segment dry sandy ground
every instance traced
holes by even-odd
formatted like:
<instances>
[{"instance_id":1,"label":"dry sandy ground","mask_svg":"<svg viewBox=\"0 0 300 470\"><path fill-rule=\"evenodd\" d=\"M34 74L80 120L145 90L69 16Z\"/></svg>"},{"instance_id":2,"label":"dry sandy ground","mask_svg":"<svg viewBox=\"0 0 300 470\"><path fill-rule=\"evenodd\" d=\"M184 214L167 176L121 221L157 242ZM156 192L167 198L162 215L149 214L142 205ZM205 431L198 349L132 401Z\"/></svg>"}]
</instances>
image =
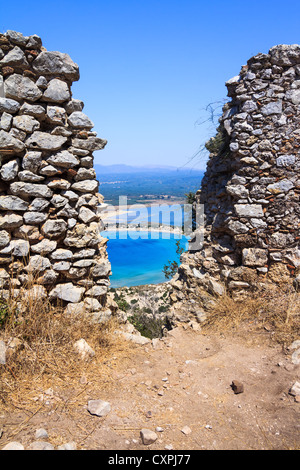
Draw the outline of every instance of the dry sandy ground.
<instances>
[{"instance_id":1,"label":"dry sandy ground","mask_svg":"<svg viewBox=\"0 0 300 470\"><path fill-rule=\"evenodd\" d=\"M300 448L300 404L288 393L290 388L300 377L299 366L292 365L290 355L283 352L280 346L270 345L264 334L256 336L244 331L239 334L204 334L200 331L178 327L173 330L153 348L152 343L142 346L130 345L129 354L124 358L111 357L107 363L112 379L102 389L95 387L97 377L89 377L72 390L72 396L77 395L71 412L67 410L66 387L60 389L54 388L47 401L37 403L35 412L22 409L0 410L0 427L3 431L0 448L10 441L20 441L26 449L35 439L35 430L42 427L48 431L48 441L55 446L72 441L76 443L77 449L90 450L163 450L169 445L175 450L273 450L277 449L294 450ZM107 416L100 418L87 412L87 402L92 399L100 399L111 402L111 411ZM140 429L145 428L155 431L157 427L162 428L157 432L158 440L149 446L143 445L140 436ZM234 379L244 383L244 393L234 394L230 385ZM65 399L65 409L57 404ZM181 432L185 427L189 427L188 434Z\"/></svg>"}]
</instances>

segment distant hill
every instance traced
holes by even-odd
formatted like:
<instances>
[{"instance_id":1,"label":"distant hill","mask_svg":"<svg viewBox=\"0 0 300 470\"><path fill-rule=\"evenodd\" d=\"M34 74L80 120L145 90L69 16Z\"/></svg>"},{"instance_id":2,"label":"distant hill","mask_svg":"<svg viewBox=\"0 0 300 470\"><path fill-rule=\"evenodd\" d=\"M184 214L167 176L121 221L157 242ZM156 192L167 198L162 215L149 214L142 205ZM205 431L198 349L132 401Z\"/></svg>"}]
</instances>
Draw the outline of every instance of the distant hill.
<instances>
[{"instance_id":1,"label":"distant hill","mask_svg":"<svg viewBox=\"0 0 300 470\"><path fill-rule=\"evenodd\" d=\"M94 167L96 171L97 178L100 183L100 192L104 197L106 202L117 206L120 196L127 196L129 204L156 199L167 198L171 200L175 198L184 200L187 193L192 192L196 192L200 187L201 181L203 177L204 171L188 168L181 168L161 166L145 166L139 167L120 164L118 165L109 165L105 166L96 164Z\"/></svg>"},{"instance_id":2,"label":"distant hill","mask_svg":"<svg viewBox=\"0 0 300 470\"><path fill-rule=\"evenodd\" d=\"M179 168L171 166L150 165L140 166L133 166L122 164L105 165L95 164L94 166L96 173L100 175L111 174L122 174L145 173L155 173L178 172L191 172L189 171L201 173L203 171L184 167Z\"/></svg>"}]
</instances>

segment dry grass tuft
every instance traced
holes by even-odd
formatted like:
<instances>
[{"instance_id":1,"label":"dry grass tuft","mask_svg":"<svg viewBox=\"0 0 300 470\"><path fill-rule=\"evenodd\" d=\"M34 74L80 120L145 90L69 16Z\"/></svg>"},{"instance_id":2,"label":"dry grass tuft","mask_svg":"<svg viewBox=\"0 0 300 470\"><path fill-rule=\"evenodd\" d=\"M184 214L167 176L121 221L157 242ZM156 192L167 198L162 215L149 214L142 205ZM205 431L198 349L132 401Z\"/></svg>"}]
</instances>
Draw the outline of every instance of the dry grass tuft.
<instances>
[{"instance_id":1,"label":"dry grass tuft","mask_svg":"<svg viewBox=\"0 0 300 470\"><path fill-rule=\"evenodd\" d=\"M121 336L113 333L117 328L116 320L111 320L103 324L91 322L86 312L75 315L67 315L61 306L54 307L45 299L29 295L21 297L13 298L0 304L0 337L8 346L6 364L0 366L0 408L14 406L25 408L38 406L36 402L38 394L49 388L56 388L65 389L68 394L76 388L84 376L85 383L97 382L98 386L104 386L112 381L111 370L109 365L110 360L127 356L129 349L128 343L123 340ZM83 360L75 350L73 344L83 337L95 352L95 356L87 360Z\"/></svg>"},{"instance_id":2,"label":"dry grass tuft","mask_svg":"<svg viewBox=\"0 0 300 470\"><path fill-rule=\"evenodd\" d=\"M270 332L273 340L286 346L300 337L300 294L290 287L279 288L272 286L268 286L268 288L261 289L254 293L248 294L242 298L234 298L227 293L218 299L203 326L207 330L213 329L219 331L235 330L242 324L250 326L258 331L263 329Z\"/></svg>"}]
</instances>

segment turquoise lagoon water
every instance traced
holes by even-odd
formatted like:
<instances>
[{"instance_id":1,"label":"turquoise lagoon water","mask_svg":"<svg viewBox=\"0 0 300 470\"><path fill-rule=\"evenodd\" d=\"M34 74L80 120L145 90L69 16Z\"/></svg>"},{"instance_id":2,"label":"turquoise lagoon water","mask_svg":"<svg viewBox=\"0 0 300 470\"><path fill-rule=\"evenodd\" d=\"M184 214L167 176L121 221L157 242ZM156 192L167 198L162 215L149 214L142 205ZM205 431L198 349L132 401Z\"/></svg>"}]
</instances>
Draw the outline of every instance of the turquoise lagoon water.
<instances>
[{"instance_id":1,"label":"turquoise lagoon water","mask_svg":"<svg viewBox=\"0 0 300 470\"><path fill-rule=\"evenodd\" d=\"M111 287L128 287L140 285L161 283L166 281L162 268L170 261L179 261L180 256L176 252L176 241L180 239L180 246L186 251L188 247L188 238L180 234L160 232L132 231L124 229L119 231L105 231L100 234L104 237L108 239L107 248L109 260L112 267L112 274L110 278L111 283Z\"/></svg>"}]
</instances>

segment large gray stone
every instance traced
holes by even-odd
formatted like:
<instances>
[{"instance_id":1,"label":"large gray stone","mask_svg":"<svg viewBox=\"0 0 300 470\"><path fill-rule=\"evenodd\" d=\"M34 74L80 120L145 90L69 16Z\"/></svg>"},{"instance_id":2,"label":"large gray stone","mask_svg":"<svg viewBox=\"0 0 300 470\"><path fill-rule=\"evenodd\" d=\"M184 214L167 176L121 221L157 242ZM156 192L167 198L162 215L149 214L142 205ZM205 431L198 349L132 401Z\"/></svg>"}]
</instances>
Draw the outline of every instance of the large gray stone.
<instances>
[{"instance_id":1,"label":"large gray stone","mask_svg":"<svg viewBox=\"0 0 300 470\"><path fill-rule=\"evenodd\" d=\"M81 357L81 359L86 360L90 358L95 356L95 352L83 338L81 338L81 339L75 342L73 346L76 351Z\"/></svg>"},{"instance_id":2,"label":"large gray stone","mask_svg":"<svg viewBox=\"0 0 300 470\"><path fill-rule=\"evenodd\" d=\"M105 261L101 263L97 263L91 270L91 275L93 278L97 278L106 277L110 274L111 270L111 264L107 261Z\"/></svg>"},{"instance_id":3,"label":"large gray stone","mask_svg":"<svg viewBox=\"0 0 300 470\"><path fill-rule=\"evenodd\" d=\"M54 237L59 237L65 233L67 229L67 223L65 220L61 219L48 219L42 227L42 232L45 236L49 238Z\"/></svg>"},{"instance_id":4,"label":"large gray stone","mask_svg":"<svg viewBox=\"0 0 300 470\"><path fill-rule=\"evenodd\" d=\"M11 160L2 166L1 169L0 173L1 177L4 181L11 181L17 176L19 168L19 165L17 160Z\"/></svg>"},{"instance_id":5,"label":"large gray stone","mask_svg":"<svg viewBox=\"0 0 300 470\"><path fill-rule=\"evenodd\" d=\"M35 117L36 117L41 120L44 119L45 115L45 109L43 106L36 104L30 104L25 102L21 107L19 113L19 114L24 115L29 115Z\"/></svg>"},{"instance_id":6,"label":"large gray stone","mask_svg":"<svg viewBox=\"0 0 300 470\"><path fill-rule=\"evenodd\" d=\"M86 292L86 295L91 297L95 297L97 298L107 294L107 291L109 289L105 286L95 285L97 286L94 286ZM76 262L74 265L75 266Z\"/></svg>"},{"instance_id":7,"label":"large gray stone","mask_svg":"<svg viewBox=\"0 0 300 470\"><path fill-rule=\"evenodd\" d=\"M30 197L40 197L44 198L52 197L53 193L52 192L46 185L42 184L38 184L22 182L13 182L15 183L11 183L10 188L12 193L17 196Z\"/></svg>"},{"instance_id":8,"label":"large gray stone","mask_svg":"<svg viewBox=\"0 0 300 470\"><path fill-rule=\"evenodd\" d=\"M66 117L67 115L65 110L63 107L55 106L47 106L47 118L50 123L58 125L65 125L66 121Z\"/></svg>"},{"instance_id":9,"label":"large gray stone","mask_svg":"<svg viewBox=\"0 0 300 470\"><path fill-rule=\"evenodd\" d=\"M4 85L5 94L6 98L10 98L19 101L23 100L27 100L31 102L34 102L41 98L42 94L41 90L36 86L34 82L27 77L17 74L13 74L6 79Z\"/></svg>"},{"instance_id":10,"label":"large gray stone","mask_svg":"<svg viewBox=\"0 0 300 470\"><path fill-rule=\"evenodd\" d=\"M99 138L91 136L87 138L89 139L82 139L76 138L72 139L72 146L79 149L91 151L91 152L94 151L103 149L107 143L107 141Z\"/></svg>"},{"instance_id":11,"label":"large gray stone","mask_svg":"<svg viewBox=\"0 0 300 470\"><path fill-rule=\"evenodd\" d=\"M101 417L106 416L111 410L111 408L110 403L102 400L89 400L88 403L88 410L90 414L95 415Z\"/></svg>"},{"instance_id":12,"label":"large gray stone","mask_svg":"<svg viewBox=\"0 0 300 470\"><path fill-rule=\"evenodd\" d=\"M33 116L27 115L23 115L19 116L15 116L13 119L13 125L14 127L27 133L31 133L36 130L40 128L40 123Z\"/></svg>"},{"instance_id":13,"label":"large gray stone","mask_svg":"<svg viewBox=\"0 0 300 470\"><path fill-rule=\"evenodd\" d=\"M21 215L13 214L7 214L4 216L0 216L0 229L4 229L11 230L20 227L22 224L23 226L23 218Z\"/></svg>"},{"instance_id":14,"label":"large gray stone","mask_svg":"<svg viewBox=\"0 0 300 470\"><path fill-rule=\"evenodd\" d=\"M0 122L0 128L5 131L7 132L10 130L12 122L12 115L8 113L4 112L1 117Z\"/></svg>"},{"instance_id":15,"label":"large gray stone","mask_svg":"<svg viewBox=\"0 0 300 470\"><path fill-rule=\"evenodd\" d=\"M260 204L235 204L234 206L237 216L241 217L250 218L262 218L264 215L262 207Z\"/></svg>"},{"instance_id":16,"label":"large gray stone","mask_svg":"<svg viewBox=\"0 0 300 470\"><path fill-rule=\"evenodd\" d=\"M276 160L276 165L279 167L287 167L291 166L295 164L296 159L295 155L280 155Z\"/></svg>"},{"instance_id":17,"label":"large gray stone","mask_svg":"<svg viewBox=\"0 0 300 470\"><path fill-rule=\"evenodd\" d=\"M79 220L85 223L88 223L97 220L98 218L97 214L89 209L89 208L82 206L79 211L79 215L78 216Z\"/></svg>"},{"instance_id":18,"label":"large gray stone","mask_svg":"<svg viewBox=\"0 0 300 470\"><path fill-rule=\"evenodd\" d=\"M5 35L9 40L12 43L21 46L26 46L29 38L21 33L16 31L11 30L7 30L7 31L5 34Z\"/></svg>"},{"instance_id":19,"label":"large gray stone","mask_svg":"<svg viewBox=\"0 0 300 470\"><path fill-rule=\"evenodd\" d=\"M72 168L79 165L80 161L80 160L67 150L64 150L56 154L52 155L47 159L47 163L61 167L66 168Z\"/></svg>"},{"instance_id":20,"label":"large gray stone","mask_svg":"<svg viewBox=\"0 0 300 470\"><path fill-rule=\"evenodd\" d=\"M25 146L23 142L18 139L17 139L5 131L4 130L0 130L0 153L13 152L17 153L21 153L25 148Z\"/></svg>"},{"instance_id":21,"label":"large gray stone","mask_svg":"<svg viewBox=\"0 0 300 470\"><path fill-rule=\"evenodd\" d=\"M78 99L71 99L67 104L65 110L66 108L66 111L69 115L73 113L74 112L79 111L80 113L84 107L84 102Z\"/></svg>"},{"instance_id":22,"label":"large gray stone","mask_svg":"<svg viewBox=\"0 0 300 470\"><path fill-rule=\"evenodd\" d=\"M237 220L230 220L228 224L228 227L229 229L234 235L239 234L247 233L249 231L249 227L246 225Z\"/></svg>"},{"instance_id":23,"label":"large gray stone","mask_svg":"<svg viewBox=\"0 0 300 470\"><path fill-rule=\"evenodd\" d=\"M76 224L74 228L70 230L68 230L67 235L64 241L64 244L69 247L80 248L93 247L98 245L102 238L99 232L99 228L97 223L93 222L89 225L83 224Z\"/></svg>"},{"instance_id":24,"label":"large gray stone","mask_svg":"<svg viewBox=\"0 0 300 470\"><path fill-rule=\"evenodd\" d=\"M283 66L289 66L300 63L300 46L297 44L291 45L281 44L271 48L269 52L271 60L271 63L276 65Z\"/></svg>"},{"instance_id":25,"label":"large gray stone","mask_svg":"<svg viewBox=\"0 0 300 470\"><path fill-rule=\"evenodd\" d=\"M31 251L38 254L45 255L46 255L53 252L56 249L57 243L56 241L50 240L45 238L40 242L31 246Z\"/></svg>"},{"instance_id":26,"label":"large gray stone","mask_svg":"<svg viewBox=\"0 0 300 470\"><path fill-rule=\"evenodd\" d=\"M40 182L44 180L44 177L30 171L26 170L19 172L18 175L19 180L26 182L36 183Z\"/></svg>"},{"instance_id":27,"label":"large gray stone","mask_svg":"<svg viewBox=\"0 0 300 470\"><path fill-rule=\"evenodd\" d=\"M62 76L71 81L75 81L79 80L79 69L77 64L73 62L68 54L58 52L46 51L42 51L38 56L32 63L33 70L40 75L49 76Z\"/></svg>"},{"instance_id":28,"label":"large gray stone","mask_svg":"<svg viewBox=\"0 0 300 470\"><path fill-rule=\"evenodd\" d=\"M26 141L26 145L29 149L44 150L59 150L64 144L67 140L67 138L63 136L52 135L48 133L39 131L35 131Z\"/></svg>"},{"instance_id":29,"label":"large gray stone","mask_svg":"<svg viewBox=\"0 0 300 470\"><path fill-rule=\"evenodd\" d=\"M24 69L28 67L29 67L26 57L24 53L20 47L16 46L6 54L0 62L0 65L4 66L8 66L21 68Z\"/></svg>"},{"instance_id":30,"label":"large gray stone","mask_svg":"<svg viewBox=\"0 0 300 470\"><path fill-rule=\"evenodd\" d=\"M0 196L0 210L19 211L24 211L28 208L28 203L20 198L16 196L10 195L6 195L8 196Z\"/></svg>"},{"instance_id":31,"label":"large gray stone","mask_svg":"<svg viewBox=\"0 0 300 470\"><path fill-rule=\"evenodd\" d=\"M227 193L231 195L233 197L238 199L241 198L247 198L249 194L249 193L248 189L243 185L227 185L226 188Z\"/></svg>"},{"instance_id":32,"label":"large gray stone","mask_svg":"<svg viewBox=\"0 0 300 470\"><path fill-rule=\"evenodd\" d=\"M69 116L68 121L69 125L72 127L79 129L91 129L94 127L94 123L89 119L87 115L82 112L78 111L75 111Z\"/></svg>"},{"instance_id":33,"label":"large gray stone","mask_svg":"<svg viewBox=\"0 0 300 470\"><path fill-rule=\"evenodd\" d=\"M8 233L4 230L0 230L0 248L2 248L8 245L10 241L10 237Z\"/></svg>"},{"instance_id":34,"label":"large gray stone","mask_svg":"<svg viewBox=\"0 0 300 470\"><path fill-rule=\"evenodd\" d=\"M279 193L287 192L293 188L294 188L294 183L291 181L287 179L283 179L283 180L267 186L267 190L269 191L273 194L281 194Z\"/></svg>"},{"instance_id":35,"label":"large gray stone","mask_svg":"<svg viewBox=\"0 0 300 470\"><path fill-rule=\"evenodd\" d=\"M67 302L76 303L80 302L82 298L85 291L85 288L81 287L76 287L71 283L67 283L65 284L58 284L55 288L50 291L49 296L50 300L54 300L59 299Z\"/></svg>"},{"instance_id":36,"label":"large gray stone","mask_svg":"<svg viewBox=\"0 0 300 470\"><path fill-rule=\"evenodd\" d=\"M42 163L42 152L40 152L28 151L23 158L22 162L22 166L24 170L30 171L34 173L37 173Z\"/></svg>"},{"instance_id":37,"label":"large gray stone","mask_svg":"<svg viewBox=\"0 0 300 470\"><path fill-rule=\"evenodd\" d=\"M84 181L77 182L72 184L71 189L83 193L94 193L98 191L99 184L97 180L82 180Z\"/></svg>"},{"instance_id":38,"label":"large gray stone","mask_svg":"<svg viewBox=\"0 0 300 470\"><path fill-rule=\"evenodd\" d=\"M70 260L73 258L73 254L71 250L60 248L58 248L58 249L52 252L51 255L51 259L54 260Z\"/></svg>"},{"instance_id":39,"label":"large gray stone","mask_svg":"<svg viewBox=\"0 0 300 470\"><path fill-rule=\"evenodd\" d=\"M70 91L68 86L67 83L59 79L54 79L49 82L48 86L43 95L43 100L48 102L61 103L62 103L69 100L70 98Z\"/></svg>"},{"instance_id":40,"label":"large gray stone","mask_svg":"<svg viewBox=\"0 0 300 470\"><path fill-rule=\"evenodd\" d=\"M30 247L29 242L26 240L21 240L23 239L19 240L12 240L10 243L12 251L11 250L12 255L19 257L27 257L29 253Z\"/></svg>"},{"instance_id":41,"label":"large gray stone","mask_svg":"<svg viewBox=\"0 0 300 470\"><path fill-rule=\"evenodd\" d=\"M48 258L44 257L40 255L35 255L30 257L30 259L29 263L25 269L29 272L37 273L35 272L42 272L46 270L47 269L51 268L51 264Z\"/></svg>"},{"instance_id":42,"label":"large gray stone","mask_svg":"<svg viewBox=\"0 0 300 470\"><path fill-rule=\"evenodd\" d=\"M282 112L282 100L280 100L276 102L271 102L261 108L260 112L265 116L267 116L275 114L281 114Z\"/></svg>"},{"instance_id":43,"label":"large gray stone","mask_svg":"<svg viewBox=\"0 0 300 470\"><path fill-rule=\"evenodd\" d=\"M24 223L30 225L38 225L45 222L47 219L48 215L47 213L39 212L34 212L28 211L30 212L25 212L23 215Z\"/></svg>"},{"instance_id":44,"label":"large gray stone","mask_svg":"<svg viewBox=\"0 0 300 470\"><path fill-rule=\"evenodd\" d=\"M15 100L3 97L0 97L0 113L6 112L12 114L16 113L20 109L20 105L21 106L19 102Z\"/></svg>"}]
</instances>

